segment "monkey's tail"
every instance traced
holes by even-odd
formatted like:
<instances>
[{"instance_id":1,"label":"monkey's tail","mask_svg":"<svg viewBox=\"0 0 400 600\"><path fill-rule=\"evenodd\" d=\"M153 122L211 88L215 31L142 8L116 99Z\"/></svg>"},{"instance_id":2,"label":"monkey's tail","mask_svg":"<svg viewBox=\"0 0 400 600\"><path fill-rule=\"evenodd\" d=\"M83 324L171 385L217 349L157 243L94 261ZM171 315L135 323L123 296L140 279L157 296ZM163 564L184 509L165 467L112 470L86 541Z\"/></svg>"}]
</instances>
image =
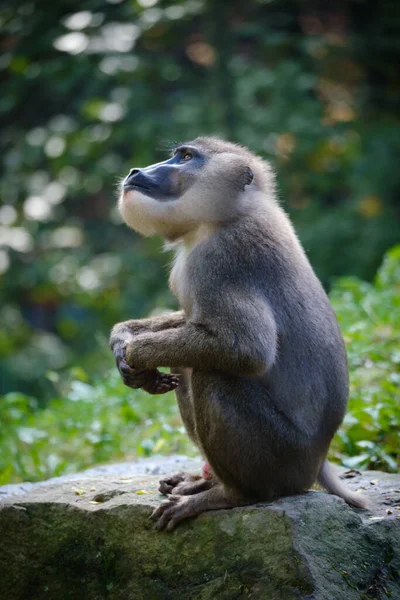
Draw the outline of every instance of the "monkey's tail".
<instances>
[{"instance_id":1,"label":"monkey's tail","mask_svg":"<svg viewBox=\"0 0 400 600\"><path fill-rule=\"evenodd\" d=\"M359 494L351 491L341 481L335 472L334 469L327 459L325 460L321 468L317 479L321 486L322 486L330 493L338 496L345 500L345 502L359 508L367 508L367 502L366 498Z\"/></svg>"}]
</instances>

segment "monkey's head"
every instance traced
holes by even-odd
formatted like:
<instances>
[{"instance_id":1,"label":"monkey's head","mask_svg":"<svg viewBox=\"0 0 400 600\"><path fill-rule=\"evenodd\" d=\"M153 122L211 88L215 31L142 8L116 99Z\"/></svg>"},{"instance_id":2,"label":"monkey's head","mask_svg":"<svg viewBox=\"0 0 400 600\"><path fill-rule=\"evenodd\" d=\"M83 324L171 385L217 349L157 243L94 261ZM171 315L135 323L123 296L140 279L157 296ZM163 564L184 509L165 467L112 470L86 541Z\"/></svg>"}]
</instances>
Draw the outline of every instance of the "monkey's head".
<instances>
[{"instance_id":1,"label":"monkey's head","mask_svg":"<svg viewBox=\"0 0 400 600\"><path fill-rule=\"evenodd\" d=\"M204 224L213 225L220 225L245 215L260 202L260 191L264 192L273 186L273 177L269 165L243 147L213 137L200 137L193 141L179 145L168 160L142 168L133 168L123 182L119 204L121 215L128 225L143 235L162 234L167 240L176 240Z\"/></svg>"}]
</instances>

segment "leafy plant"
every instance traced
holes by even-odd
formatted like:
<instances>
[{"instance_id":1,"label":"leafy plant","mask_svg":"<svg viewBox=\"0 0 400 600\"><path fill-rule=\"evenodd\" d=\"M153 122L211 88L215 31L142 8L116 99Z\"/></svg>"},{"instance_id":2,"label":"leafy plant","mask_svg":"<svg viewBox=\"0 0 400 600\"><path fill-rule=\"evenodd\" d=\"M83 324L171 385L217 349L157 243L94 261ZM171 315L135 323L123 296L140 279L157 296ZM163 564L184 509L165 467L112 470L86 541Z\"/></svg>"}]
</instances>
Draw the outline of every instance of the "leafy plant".
<instances>
[{"instance_id":1,"label":"leafy plant","mask_svg":"<svg viewBox=\"0 0 400 600\"><path fill-rule=\"evenodd\" d=\"M347 466L375 468L392 471L396 471L400 466L400 353L399 345L400 335L400 246L396 246L386 254L383 264L372 284L363 282L353 278L344 278L337 282L331 293L331 299L339 319L347 347L350 375L350 395L349 408L342 426L335 438L332 448L333 454Z\"/></svg>"},{"instance_id":2,"label":"leafy plant","mask_svg":"<svg viewBox=\"0 0 400 600\"><path fill-rule=\"evenodd\" d=\"M0 419L2 426L0 433L0 485L11 481L26 480L35 481L66 473L72 473L92 465L114 461L131 460L157 453L193 453L194 450L185 434L173 394L150 396L142 392L128 389L122 383L116 369L94 385L88 383L86 374L80 369L75 369L69 374L74 378L67 386L61 385L64 390L63 395L52 399L45 408L40 408L37 400L20 393L9 393L0 400Z\"/></svg>"}]
</instances>

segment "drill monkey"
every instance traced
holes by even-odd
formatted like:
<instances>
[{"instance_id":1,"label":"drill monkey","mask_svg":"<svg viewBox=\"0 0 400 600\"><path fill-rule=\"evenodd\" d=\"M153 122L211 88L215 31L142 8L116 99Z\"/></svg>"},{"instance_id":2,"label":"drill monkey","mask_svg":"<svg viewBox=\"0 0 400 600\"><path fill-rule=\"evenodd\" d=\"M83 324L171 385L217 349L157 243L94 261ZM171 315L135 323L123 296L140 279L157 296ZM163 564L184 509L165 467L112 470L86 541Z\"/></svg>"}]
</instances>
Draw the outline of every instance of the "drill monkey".
<instances>
[{"instance_id":1,"label":"drill monkey","mask_svg":"<svg viewBox=\"0 0 400 600\"><path fill-rule=\"evenodd\" d=\"M329 491L340 496L354 506L365 507L363 498L347 489L339 480L326 458L330 442L344 416L348 394L348 370L343 340L330 303L305 254L287 216L277 202L273 174L268 164L243 147L211 137L201 137L177 147L169 159L142 169L132 169L123 183L119 204L121 215L127 224L142 235L161 234L175 249L175 258L170 276L170 286L180 305L180 311L162 316L116 324L111 335L111 346L124 382L132 387L141 387L151 393L161 393L175 388L182 418L188 433L208 462L202 478L181 473L162 479L159 490L171 496L152 513L158 528L170 530L181 520L207 510L232 507L304 492L317 480ZM170 367L173 374L159 373L159 366Z\"/></svg>"}]
</instances>

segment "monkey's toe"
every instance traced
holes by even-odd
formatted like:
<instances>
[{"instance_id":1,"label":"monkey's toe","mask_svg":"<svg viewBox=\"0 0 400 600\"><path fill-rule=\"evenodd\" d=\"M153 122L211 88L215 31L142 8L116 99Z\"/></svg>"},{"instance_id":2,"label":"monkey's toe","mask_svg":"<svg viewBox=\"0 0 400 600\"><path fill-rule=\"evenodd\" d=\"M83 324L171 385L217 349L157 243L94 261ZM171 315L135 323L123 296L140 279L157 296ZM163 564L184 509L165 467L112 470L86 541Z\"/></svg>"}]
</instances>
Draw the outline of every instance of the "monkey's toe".
<instances>
[{"instance_id":1,"label":"monkey's toe","mask_svg":"<svg viewBox=\"0 0 400 600\"><path fill-rule=\"evenodd\" d=\"M192 495L208 489L213 486L213 481L204 479L201 477L194 478L194 476L192 480L184 481L180 482L177 486L172 489L171 493L174 495L180 495L184 496L188 495Z\"/></svg>"},{"instance_id":2,"label":"monkey's toe","mask_svg":"<svg viewBox=\"0 0 400 600\"><path fill-rule=\"evenodd\" d=\"M157 509L154 510L150 518L156 522L156 529L171 531L175 528L176 524L183 519L193 516L196 514L191 508L190 497L180 496L170 496L168 500L160 505Z\"/></svg>"},{"instance_id":3,"label":"monkey's toe","mask_svg":"<svg viewBox=\"0 0 400 600\"><path fill-rule=\"evenodd\" d=\"M159 492L166 495L171 493L173 489L177 484L185 479L186 473L182 472L179 472L172 475L168 476L164 478L159 481Z\"/></svg>"},{"instance_id":4,"label":"monkey's toe","mask_svg":"<svg viewBox=\"0 0 400 600\"><path fill-rule=\"evenodd\" d=\"M166 495L171 494L187 495L195 493L200 490L195 488L205 480L199 475L194 475L181 471L160 480L159 491Z\"/></svg>"},{"instance_id":5,"label":"monkey's toe","mask_svg":"<svg viewBox=\"0 0 400 600\"><path fill-rule=\"evenodd\" d=\"M161 480L158 488L159 492L163 494L164 495L168 495L172 493L173 487L173 486L169 484L162 480Z\"/></svg>"}]
</instances>

